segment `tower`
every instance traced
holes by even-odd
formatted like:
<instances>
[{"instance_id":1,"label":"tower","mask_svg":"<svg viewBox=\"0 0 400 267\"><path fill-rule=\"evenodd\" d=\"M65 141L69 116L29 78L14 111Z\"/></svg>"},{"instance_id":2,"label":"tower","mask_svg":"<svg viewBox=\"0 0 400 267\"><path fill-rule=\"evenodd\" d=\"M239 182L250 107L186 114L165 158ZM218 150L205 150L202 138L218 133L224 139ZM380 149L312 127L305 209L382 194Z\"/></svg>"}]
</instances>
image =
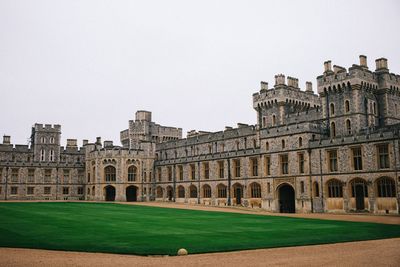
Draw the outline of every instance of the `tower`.
<instances>
[{"instance_id":1,"label":"tower","mask_svg":"<svg viewBox=\"0 0 400 267\"><path fill-rule=\"evenodd\" d=\"M45 124L43 127L43 124L35 124L32 128L31 140L31 144L34 155L34 161L39 162L55 162L59 161L60 153L60 147L61 125L56 125L52 126L51 124Z\"/></svg>"}]
</instances>

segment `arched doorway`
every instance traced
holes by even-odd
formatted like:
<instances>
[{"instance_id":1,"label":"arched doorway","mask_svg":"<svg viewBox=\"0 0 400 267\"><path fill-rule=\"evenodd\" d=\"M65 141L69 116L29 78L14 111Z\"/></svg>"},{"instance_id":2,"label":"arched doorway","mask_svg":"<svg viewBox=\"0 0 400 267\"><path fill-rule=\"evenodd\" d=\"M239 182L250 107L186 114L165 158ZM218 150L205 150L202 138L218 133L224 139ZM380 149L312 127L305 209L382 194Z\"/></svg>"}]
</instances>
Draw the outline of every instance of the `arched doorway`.
<instances>
[{"instance_id":1,"label":"arched doorway","mask_svg":"<svg viewBox=\"0 0 400 267\"><path fill-rule=\"evenodd\" d=\"M293 187L287 184L284 184L279 187L279 211L282 213L295 213L295 193Z\"/></svg>"},{"instance_id":2,"label":"arched doorway","mask_svg":"<svg viewBox=\"0 0 400 267\"><path fill-rule=\"evenodd\" d=\"M126 189L126 201L129 202L133 202L137 201L137 187L135 186L128 186Z\"/></svg>"},{"instance_id":3,"label":"arched doorway","mask_svg":"<svg viewBox=\"0 0 400 267\"><path fill-rule=\"evenodd\" d=\"M351 196L355 198L356 210L364 210L365 208L365 203L364 198L367 197L368 197L368 188L365 180L358 178L357 178L350 182L351 186Z\"/></svg>"},{"instance_id":4,"label":"arched doorway","mask_svg":"<svg viewBox=\"0 0 400 267\"><path fill-rule=\"evenodd\" d=\"M236 205L241 205L243 196L243 186L241 184L237 183L233 185L233 191L234 197L236 201Z\"/></svg>"},{"instance_id":5,"label":"arched doorway","mask_svg":"<svg viewBox=\"0 0 400 267\"><path fill-rule=\"evenodd\" d=\"M167 189L167 195L168 201L172 201L173 199L173 188L170 186L168 186Z\"/></svg>"},{"instance_id":6,"label":"arched doorway","mask_svg":"<svg viewBox=\"0 0 400 267\"><path fill-rule=\"evenodd\" d=\"M116 191L114 186L109 185L104 188L105 194L105 200L108 201L115 201L115 199Z\"/></svg>"}]
</instances>

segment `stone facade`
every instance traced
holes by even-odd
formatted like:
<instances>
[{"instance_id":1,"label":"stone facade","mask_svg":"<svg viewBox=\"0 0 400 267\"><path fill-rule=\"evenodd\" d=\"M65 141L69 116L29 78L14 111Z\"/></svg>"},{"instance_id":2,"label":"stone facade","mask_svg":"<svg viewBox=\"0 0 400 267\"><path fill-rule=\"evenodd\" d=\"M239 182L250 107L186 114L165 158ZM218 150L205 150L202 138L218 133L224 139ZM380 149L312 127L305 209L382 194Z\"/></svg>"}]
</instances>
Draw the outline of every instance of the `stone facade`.
<instances>
[{"instance_id":1,"label":"stone facade","mask_svg":"<svg viewBox=\"0 0 400 267\"><path fill-rule=\"evenodd\" d=\"M253 95L253 106L257 115L257 125L238 124L236 128L228 127L218 132L191 131L182 140L182 129L162 126L153 122L149 111L138 111L134 120L129 121L128 129L121 131L121 146L116 146L110 141L101 142L101 137L91 144L84 140L83 147L78 149L76 139L68 139L66 148L60 147L61 126L37 124L33 127L30 146L10 145L10 136L5 136L0 149L0 168L1 174L0 199L70 199L132 201L170 201L219 206L237 205L263 209L273 212L350 212L399 213L400 205L400 140L400 76L389 72L387 60L383 58L376 60L376 71L369 71L366 56L360 56L360 62L347 70L328 61L324 62L324 73L316 78L318 94L314 94L311 82L307 82L304 91L299 88L298 79L280 74L275 76L275 85L268 89L268 83L262 81L260 91Z\"/></svg>"}]
</instances>

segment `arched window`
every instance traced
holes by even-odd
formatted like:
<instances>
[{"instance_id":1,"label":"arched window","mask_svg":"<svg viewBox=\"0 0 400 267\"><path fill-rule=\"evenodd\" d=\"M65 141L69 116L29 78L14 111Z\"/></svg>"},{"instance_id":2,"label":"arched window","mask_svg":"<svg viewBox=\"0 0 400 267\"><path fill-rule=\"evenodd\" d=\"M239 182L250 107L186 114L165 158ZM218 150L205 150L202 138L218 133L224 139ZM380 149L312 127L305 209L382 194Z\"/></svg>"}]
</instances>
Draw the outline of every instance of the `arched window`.
<instances>
[{"instance_id":1,"label":"arched window","mask_svg":"<svg viewBox=\"0 0 400 267\"><path fill-rule=\"evenodd\" d=\"M50 161L55 161L54 150L50 150Z\"/></svg>"},{"instance_id":2,"label":"arched window","mask_svg":"<svg viewBox=\"0 0 400 267\"><path fill-rule=\"evenodd\" d=\"M251 186L251 197L254 198L261 198L261 188L260 184L256 183L252 183Z\"/></svg>"},{"instance_id":3,"label":"arched window","mask_svg":"<svg viewBox=\"0 0 400 267\"><path fill-rule=\"evenodd\" d=\"M106 166L104 170L105 176L105 181L108 182L112 181L116 181L116 168L112 166L107 166L107 168Z\"/></svg>"},{"instance_id":4,"label":"arched window","mask_svg":"<svg viewBox=\"0 0 400 267\"><path fill-rule=\"evenodd\" d=\"M351 134L352 133L351 128L351 122L348 118L348 120L346 120L346 128L347 134Z\"/></svg>"},{"instance_id":5,"label":"arched window","mask_svg":"<svg viewBox=\"0 0 400 267\"><path fill-rule=\"evenodd\" d=\"M208 185L204 185L203 188L203 197L206 198L211 198L211 187Z\"/></svg>"},{"instance_id":6,"label":"arched window","mask_svg":"<svg viewBox=\"0 0 400 267\"><path fill-rule=\"evenodd\" d=\"M302 137L299 137L298 141L299 147L302 147L303 146L303 142Z\"/></svg>"},{"instance_id":7,"label":"arched window","mask_svg":"<svg viewBox=\"0 0 400 267\"><path fill-rule=\"evenodd\" d=\"M272 117L272 126L275 126L276 124L276 117L274 114Z\"/></svg>"},{"instance_id":8,"label":"arched window","mask_svg":"<svg viewBox=\"0 0 400 267\"><path fill-rule=\"evenodd\" d=\"M266 142L266 149L268 152L269 148L269 142Z\"/></svg>"},{"instance_id":9,"label":"arched window","mask_svg":"<svg viewBox=\"0 0 400 267\"><path fill-rule=\"evenodd\" d=\"M330 106L330 115L333 115L331 116L335 115L335 107L333 103L331 103Z\"/></svg>"},{"instance_id":10,"label":"arched window","mask_svg":"<svg viewBox=\"0 0 400 267\"><path fill-rule=\"evenodd\" d=\"M156 188L156 197L159 198L163 198L163 191L162 186L161 188L160 186Z\"/></svg>"},{"instance_id":11,"label":"arched window","mask_svg":"<svg viewBox=\"0 0 400 267\"><path fill-rule=\"evenodd\" d=\"M193 185L191 186L190 187L190 198L197 198L197 187Z\"/></svg>"},{"instance_id":12,"label":"arched window","mask_svg":"<svg viewBox=\"0 0 400 267\"><path fill-rule=\"evenodd\" d=\"M218 198L226 198L227 196L227 187L225 185L221 184L219 184L217 190L218 188Z\"/></svg>"},{"instance_id":13,"label":"arched window","mask_svg":"<svg viewBox=\"0 0 400 267\"><path fill-rule=\"evenodd\" d=\"M185 198L185 190L183 186L178 186L178 198Z\"/></svg>"},{"instance_id":14,"label":"arched window","mask_svg":"<svg viewBox=\"0 0 400 267\"><path fill-rule=\"evenodd\" d=\"M331 125L331 130L330 128L331 133L331 137L336 137L336 131L335 122L332 122Z\"/></svg>"},{"instance_id":15,"label":"arched window","mask_svg":"<svg viewBox=\"0 0 400 267\"><path fill-rule=\"evenodd\" d=\"M265 127L266 125L266 117L263 117L262 120L262 127Z\"/></svg>"},{"instance_id":16,"label":"arched window","mask_svg":"<svg viewBox=\"0 0 400 267\"><path fill-rule=\"evenodd\" d=\"M350 105L349 100L346 100L345 103L345 111L346 113L350 111Z\"/></svg>"},{"instance_id":17,"label":"arched window","mask_svg":"<svg viewBox=\"0 0 400 267\"><path fill-rule=\"evenodd\" d=\"M388 177L383 177L385 178L380 178L377 182L378 197L394 197L396 196L395 185L394 180Z\"/></svg>"},{"instance_id":18,"label":"arched window","mask_svg":"<svg viewBox=\"0 0 400 267\"><path fill-rule=\"evenodd\" d=\"M319 186L318 182L314 182L313 193L314 193L314 197L319 197Z\"/></svg>"},{"instance_id":19,"label":"arched window","mask_svg":"<svg viewBox=\"0 0 400 267\"><path fill-rule=\"evenodd\" d=\"M137 167L133 165L129 167L128 170L128 181L133 182L131 181L136 181L137 173Z\"/></svg>"},{"instance_id":20,"label":"arched window","mask_svg":"<svg viewBox=\"0 0 400 267\"><path fill-rule=\"evenodd\" d=\"M285 147L285 140L283 140L281 141L282 145L282 149L286 148Z\"/></svg>"},{"instance_id":21,"label":"arched window","mask_svg":"<svg viewBox=\"0 0 400 267\"><path fill-rule=\"evenodd\" d=\"M343 197L343 193L342 184L339 180L333 179L329 181L328 182L328 197L331 198L339 198Z\"/></svg>"},{"instance_id":22,"label":"arched window","mask_svg":"<svg viewBox=\"0 0 400 267\"><path fill-rule=\"evenodd\" d=\"M46 160L45 157L45 153L46 155L45 150L42 149L40 152L40 161L45 161Z\"/></svg>"},{"instance_id":23,"label":"arched window","mask_svg":"<svg viewBox=\"0 0 400 267\"><path fill-rule=\"evenodd\" d=\"M46 138L45 137L41 137L41 143L46 143Z\"/></svg>"},{"instance_id":24,"label":"arched window","mask_svg":"<svg viewBox=\"0 0 400 267\"><path fill-rule=\"evenodd\" d=\"M300 192L303 193L305 192L305 186L304 181L301 181L300 184Z\"/></svg>"}]
</instances>

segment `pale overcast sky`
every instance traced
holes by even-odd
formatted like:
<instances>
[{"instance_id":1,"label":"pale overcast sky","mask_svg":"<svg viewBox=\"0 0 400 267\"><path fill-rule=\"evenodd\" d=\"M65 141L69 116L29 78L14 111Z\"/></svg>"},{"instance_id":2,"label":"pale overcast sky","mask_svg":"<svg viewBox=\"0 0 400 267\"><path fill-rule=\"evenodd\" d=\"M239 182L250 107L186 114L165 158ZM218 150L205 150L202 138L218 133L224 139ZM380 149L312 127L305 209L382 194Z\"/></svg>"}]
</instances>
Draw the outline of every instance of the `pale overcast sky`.
<instances>
[{"instance_id":1,"label":"pale overcast sky","mask_svg":"<svg viewBox=\"0 0 400 267\"><path fill-rule=\"evenodd\" d=\"M0 0L0 134L10 134L13 143L26 144L33 123L62 124L62 145L67 138L88 139L94 142L96 135L119 144L119 131L128 128L128 120L133 118L136 110L145 109L153 112L153 120L163 125L182 127L184 132L193 129L211 131L219 131L238 122L256 124L256 114L252 107L252 94L258 90L261 79L274 85L274 74L281 73L299 78L302 89L307 80L311 80L316 91L315 78L323 72L323 61L330 59L336 64L347 68L358 61L359 54L367 55L370 69L375 70L375 58L386 57L391 72L400 73L400 1L232 1L131 1L113 1Z\"/></svg>"}]
</instances>

